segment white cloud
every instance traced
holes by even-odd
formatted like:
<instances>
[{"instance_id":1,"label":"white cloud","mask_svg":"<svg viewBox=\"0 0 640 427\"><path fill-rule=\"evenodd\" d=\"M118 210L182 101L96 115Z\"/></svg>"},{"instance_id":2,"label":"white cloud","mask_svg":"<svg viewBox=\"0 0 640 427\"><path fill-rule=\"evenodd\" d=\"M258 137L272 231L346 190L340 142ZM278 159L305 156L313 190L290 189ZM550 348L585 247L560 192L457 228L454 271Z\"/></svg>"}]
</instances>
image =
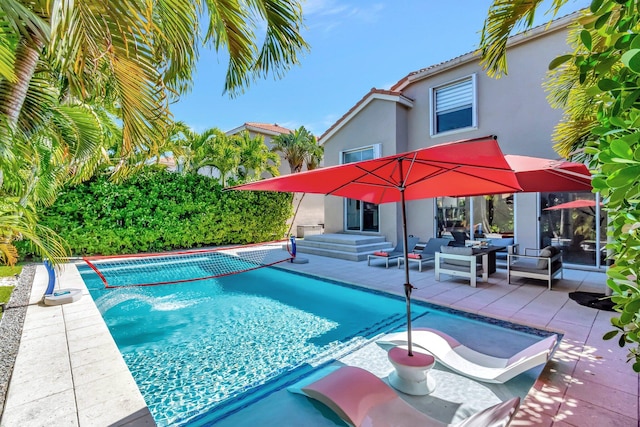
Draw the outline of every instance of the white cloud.
<instances>
[{"instance_id":1,"label":"white cloud","mask_svg":"<svg viewBox=\"0 0 640 427\"><path fill-rule=\"evenodd\" d=\"M347 21L353 22L355 20L368 23L376 23L382 16L381 12L384 8L383 3L366 4L366 7L350 5L336 0L306 0L302 5L304 14L308 22L312 21L313 23L310 27L316 28L321 27L327 32ZM312 16L312 20L307 19Z\"/></svg>"}]
</instances>

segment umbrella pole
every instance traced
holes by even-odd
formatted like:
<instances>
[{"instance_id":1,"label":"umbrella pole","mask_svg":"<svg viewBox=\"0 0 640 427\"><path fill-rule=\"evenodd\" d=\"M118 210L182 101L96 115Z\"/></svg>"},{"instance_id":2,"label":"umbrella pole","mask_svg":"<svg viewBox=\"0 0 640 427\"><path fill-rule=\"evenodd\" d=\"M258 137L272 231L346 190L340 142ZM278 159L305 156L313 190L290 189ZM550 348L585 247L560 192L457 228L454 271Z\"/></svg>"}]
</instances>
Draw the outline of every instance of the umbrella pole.
<instances>
[{"instance_id":1,"label":"umbrella pole","mask_svg":"<svg viewBox=\"0 0 640 427\"><path fill-rule=\"evenodd\" d=\"M404 286L406 302L407 319L408 351L408 356L413 356L412 349L411 322L411 292L413 287L410 283L409 276L408 249L408 238L407 234L405 200L404 187L400 187L401 199L402 225L404 255L405 277L405 282Z\"/></svg>"}]
</instances>

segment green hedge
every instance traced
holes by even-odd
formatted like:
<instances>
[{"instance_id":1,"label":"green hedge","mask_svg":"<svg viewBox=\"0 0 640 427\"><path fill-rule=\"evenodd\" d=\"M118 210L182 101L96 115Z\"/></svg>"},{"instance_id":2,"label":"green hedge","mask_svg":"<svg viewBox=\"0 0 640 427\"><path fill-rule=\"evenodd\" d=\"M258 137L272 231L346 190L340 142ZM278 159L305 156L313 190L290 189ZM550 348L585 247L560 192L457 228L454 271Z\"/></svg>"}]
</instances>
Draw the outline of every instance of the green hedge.
<instances>
[{"instance_id":1,"label":"green hedge","mask_svg":"<svg viewBox=\"0 0 640 427\"><path fill-rule=\"evenodd\" d=\"M64 189L53 206L40 213L41 223L53 229L66 241L74 255L102 255L153 252L177 249L230 244L242 244L276 240L283 237L287 229L286 221L292 214L292 194L242 191L223 191L217 180L197 175L184 176L172 173L149 171L120 184L115 184L104 178L98 178L80 185Z\"/></svg>"}]
</instances>

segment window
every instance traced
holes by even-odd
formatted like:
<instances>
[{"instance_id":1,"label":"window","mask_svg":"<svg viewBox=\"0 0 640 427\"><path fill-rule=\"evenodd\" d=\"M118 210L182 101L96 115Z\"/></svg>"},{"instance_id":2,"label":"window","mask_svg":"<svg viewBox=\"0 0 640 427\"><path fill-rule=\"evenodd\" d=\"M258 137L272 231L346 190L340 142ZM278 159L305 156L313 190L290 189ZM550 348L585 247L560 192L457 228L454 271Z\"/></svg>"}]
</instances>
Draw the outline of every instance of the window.
<instances>
[{"instance_id":1,"label":"window","mask_svg":"<svg viewBox=\"0 0 640 427\"><path fill-rule=\"evenodd\" d=\"M563 261L567 263L600 267L606 265L607 250L606 225L608 221L605 209L598 209L599 198L593 193L575 192L559 192L557 193L540 193L540 218L539 227L541 248L550 245L560 248L563 254ZM583 207L574 207L570 204L575 201L586 203Z\"/></svg>"},{"instance_id":2,"label":"window","mask_svg":"<svg viewBox=\"0 0 640 427\"><path fill-rule=\"evenodd\" d=\"M447 132L459 129L471 128L477 126L476 112L475 81L475 75L473 75L449 84L432 89L431 96L431 103L433 114L431 122L431 135Z\"/></svg>"},{"instance_id":3,"label":"window","mask_svg":"<svg viewBox=\"0 0 640 427\"><path fill-rule=\"evenodd\" d=\"M353 199L345 199L345 230L358 231L368 231L379 232L379 220L378 222L379 212L378 205ZM380 156L380 144L343 152L341 156L342 164L374 159Z\"/></svg>"}]
</instances>

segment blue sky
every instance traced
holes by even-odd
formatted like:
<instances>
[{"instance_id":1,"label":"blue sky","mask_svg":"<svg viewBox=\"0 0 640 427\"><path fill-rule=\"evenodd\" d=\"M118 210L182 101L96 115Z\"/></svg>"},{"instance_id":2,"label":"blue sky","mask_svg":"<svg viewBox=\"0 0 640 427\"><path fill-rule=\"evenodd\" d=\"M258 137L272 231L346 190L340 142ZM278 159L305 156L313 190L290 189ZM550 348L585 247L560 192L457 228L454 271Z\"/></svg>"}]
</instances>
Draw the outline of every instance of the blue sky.
<instances>
[{"instance_id":1,"label":"blue sky","mask_svg":"<svg viewBox=\"0 0 640 427\"><path fill-rule=\"evenodd\" d=\"M212 127L227 131L248 122L275 123L293 129L303 126L319 136L369 91L372 87L386 89L409 73L469 52L478 47L480 34L491 0L459 0L455 2L435 0L398 0L376 1L348 0L306 0L303 4L306 27L302 34L312 49L281 80L269 78L254 82L245 93L233 99L222 93L227 63L226 56L202 49L192 90L171 107L175 119L183 121L199 132ZM590 0L569 0L560 16L588 6ZM536 21L540 24L549 21L548 6L538 10Z\"/></svg>"}]
</instances>

